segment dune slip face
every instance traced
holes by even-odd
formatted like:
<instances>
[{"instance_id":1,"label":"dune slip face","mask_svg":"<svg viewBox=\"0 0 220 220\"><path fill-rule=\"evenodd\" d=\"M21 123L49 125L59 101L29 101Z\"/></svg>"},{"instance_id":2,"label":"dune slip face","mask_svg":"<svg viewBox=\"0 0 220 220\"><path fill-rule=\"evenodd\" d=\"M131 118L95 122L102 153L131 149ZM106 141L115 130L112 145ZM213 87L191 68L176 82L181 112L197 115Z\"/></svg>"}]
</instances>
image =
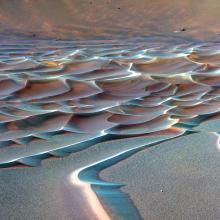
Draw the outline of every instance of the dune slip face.
<instances>
[{"instance_id":1,"label":"dune slip face","mask_svg":"<svg viewBox=\"0 0 220 220\"><path fill-rule=\"evenodd\" d=\"M39 167L45 158L48 164L54 164L62 158L74 160L74 155L82 158L82 162L71 167L72 171L66 173L65 179L72 188L81 196L88 213L83 219L124 219L129 220L148 219L136 200L124 189L126 182L104 180L100 175L104 170L110 171L119 164L127 163L139 153L148 154L148 149L155 149L166 143L170 144L182 138L190 138L197 133L212 136L216 142L215 150L219 151L220 89L220 44L193 42L177 38L165 40L160 37L148 38L139 37L124 41L103 39L97 40L62 40L1 38L0 48L0 173L11 172L12 168ZM72 219L80 219L80 214L76 213ZM97 156L92 150L99 149Z\"/></svg>"}]
</instances>

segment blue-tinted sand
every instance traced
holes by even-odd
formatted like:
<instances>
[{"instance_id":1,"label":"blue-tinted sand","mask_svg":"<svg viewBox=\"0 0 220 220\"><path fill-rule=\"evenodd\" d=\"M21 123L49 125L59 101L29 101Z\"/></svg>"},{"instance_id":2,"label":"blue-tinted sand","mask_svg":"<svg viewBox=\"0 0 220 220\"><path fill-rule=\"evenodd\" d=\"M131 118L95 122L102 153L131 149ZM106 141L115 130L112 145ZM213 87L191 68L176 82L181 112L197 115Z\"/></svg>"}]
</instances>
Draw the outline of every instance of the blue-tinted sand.
<instances>
[{"instance_id":1,"label":"blue-tinted sand","mask_svg":"<svg viewBox=\"0 0 220 220\"><path fill-rule=\"evenodd\" d=\"M195 2L191 0L180 1L110 0L89 1L85 0L54 0L42 1L22 0L18 2L1 1L0 12L0 220L220 220L220 214L220 58L219 17L220 3L216 0Z\"/></svg>"}]
</instances>

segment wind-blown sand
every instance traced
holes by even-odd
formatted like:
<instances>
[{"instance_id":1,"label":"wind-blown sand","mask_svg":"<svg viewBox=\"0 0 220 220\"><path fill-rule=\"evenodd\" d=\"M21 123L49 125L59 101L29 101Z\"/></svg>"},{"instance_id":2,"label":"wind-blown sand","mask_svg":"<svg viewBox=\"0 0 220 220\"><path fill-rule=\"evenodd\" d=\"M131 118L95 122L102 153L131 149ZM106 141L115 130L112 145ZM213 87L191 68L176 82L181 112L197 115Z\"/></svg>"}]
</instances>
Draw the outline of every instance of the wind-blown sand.
<instances>
[{"instance_id":1,"label":"wind-blown sand","mask_svg":"<svg viewBox=\"0 0 220 220\"><path fill-rule=\"evenodd\" d=\"M156 2L140 1L138 5L132 1L100 1L100 5L92 1L66 1L22 1L13 5L2 1L0 12L0 43L0 212L0 219L9 220L49 219L66 220L99 220L122 219L128 220L151 219L185 219L218 220L220 216L219 186L220 128L219 124L220 114L220 84L219 71L220 45L218 41L218 22L215 22L219 6L215 1L203 1L199 4L189 1L172 3L168 1ZM162 16L158 16L159 9Z\"/></svg>"},{"instance_id":2,"label":"wind-blown sand","mask_svg":"<svg viewBox=\"0 0 220 220\"><path fill-rule=\"evenodd\" d=\"M219 149L219 121L218 57L218 44L214 49L212 44L201 45L189 43L181 44L182 40L174 38L176 45L171 47L170 41L148 42L143 39L123 43L119 41L111 42L106 40L102 47L95 41L88 42L80 41L43 41L17 40L18 46L13 45L15 39L3 40L5 44L1 51L1 84L1 142L0 167L6 169L1 171L2 206L1 215L3 219L28 219L29 214L34 219L133 219L185 219L194 218L205 219L212 214L211 220L219 217L217 193L213 194L211 190L217 189ZM207 203L200 198L210 193ZM205 186L197 180L202 178L208 182ZM54 157L58 160L48 160L41 165L41 161ZM22 166L38 168L10 169ZM150 47L153 43L155 48Z\"/></svg>"},{"instance_id":3,"label":"wind-blown sand","mask_svg":"<svg viewBox=\"0 0 220 220\"><path fill-rule=\"evenodd\" d=\"M219 168L220 164L219 160L220 156L216 144L218 137L210 133L210 134L202 132L198 134L194 134L163 143L139 153L127 160L103 171L100 176L107 181L118 181L127 184L121 189L125 192L128 193L140 212L143 219L194 219L218 219L220 215L219 173Z\"/></svg>"}]
</instances>

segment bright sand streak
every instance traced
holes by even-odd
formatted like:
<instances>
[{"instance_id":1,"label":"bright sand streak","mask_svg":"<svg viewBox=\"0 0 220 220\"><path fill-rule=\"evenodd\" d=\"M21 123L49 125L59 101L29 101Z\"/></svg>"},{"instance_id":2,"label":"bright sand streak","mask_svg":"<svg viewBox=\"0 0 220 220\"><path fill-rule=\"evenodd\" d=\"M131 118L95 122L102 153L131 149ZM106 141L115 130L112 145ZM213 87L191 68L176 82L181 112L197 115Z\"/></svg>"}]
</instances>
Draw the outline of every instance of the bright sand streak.
<instances>
[{"instance_id":1,"label":"bright sand streak","mask_svg":"<svg viewBox=\"0 0 220 220\"><path fill-rule=\"evenodd\" d=\"M91 186L90 184L80 180L78 176L80 172L84 169L84 167L82 168L77 170L73 172L73 173L70 178L72 184L77 185L83 191L86 196L89 207L91 207L91 208L93 212L97 218L97 219L104 220L111 220L111 218L110 218L101 204L97 196L93 190L92 191Z\"/></svg>"}]
</instances>

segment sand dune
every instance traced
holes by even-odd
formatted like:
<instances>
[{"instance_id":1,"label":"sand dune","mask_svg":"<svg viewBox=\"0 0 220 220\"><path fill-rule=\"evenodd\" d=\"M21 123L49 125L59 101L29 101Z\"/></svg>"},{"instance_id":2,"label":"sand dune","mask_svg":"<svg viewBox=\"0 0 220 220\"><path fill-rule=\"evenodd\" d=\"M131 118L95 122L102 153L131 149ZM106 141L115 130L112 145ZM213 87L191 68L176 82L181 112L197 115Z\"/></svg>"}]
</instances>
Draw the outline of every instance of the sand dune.
<instances>
[{"instance_id":1,"label":"sand dune","mask_svg":"<svg viewBox=\"0 0 220 220\"><path fill-rule=\"evenodd\" d=\"M215 44L215 49L212 53L213 44L180 43L179 38L175 38L176 46L168 41L147 41L142 38L125 41L112 41L104 40L102 45L96 41L58 40L2 39L3 43L0 47L0 165L3 173L11 172L10 168L27 167L38 167L46 159L59 158L64 157L68 160L73 161L74 166L68 165L69 169L65 173L65 190L73 190L73 195L78 195L78 199L67 198L82 209L84 204L88 212L77 215L75 219L141 219L146 213L139 201L139 197L134 199L133 190L123 191L125 184L117 183L117 178L112 179L116 182L104 181L100 178L100 172L109 173L115 167L125 163L149 149L158 147L167 143L171 144L188 137L193 138L195 133L201 133L215 139L219 137L218 125L220 106L219 74L218 53L219 44ZM48 164L56 164L55 160L46 160ZM83 159L75 165L76 156ZM219 150L219 142L213 147ZM98 147L100 152L91 152ZM24 219L21 214L18 219ZM62 219L72 219L67 216Z\"/></svg>"}]
</instances>

